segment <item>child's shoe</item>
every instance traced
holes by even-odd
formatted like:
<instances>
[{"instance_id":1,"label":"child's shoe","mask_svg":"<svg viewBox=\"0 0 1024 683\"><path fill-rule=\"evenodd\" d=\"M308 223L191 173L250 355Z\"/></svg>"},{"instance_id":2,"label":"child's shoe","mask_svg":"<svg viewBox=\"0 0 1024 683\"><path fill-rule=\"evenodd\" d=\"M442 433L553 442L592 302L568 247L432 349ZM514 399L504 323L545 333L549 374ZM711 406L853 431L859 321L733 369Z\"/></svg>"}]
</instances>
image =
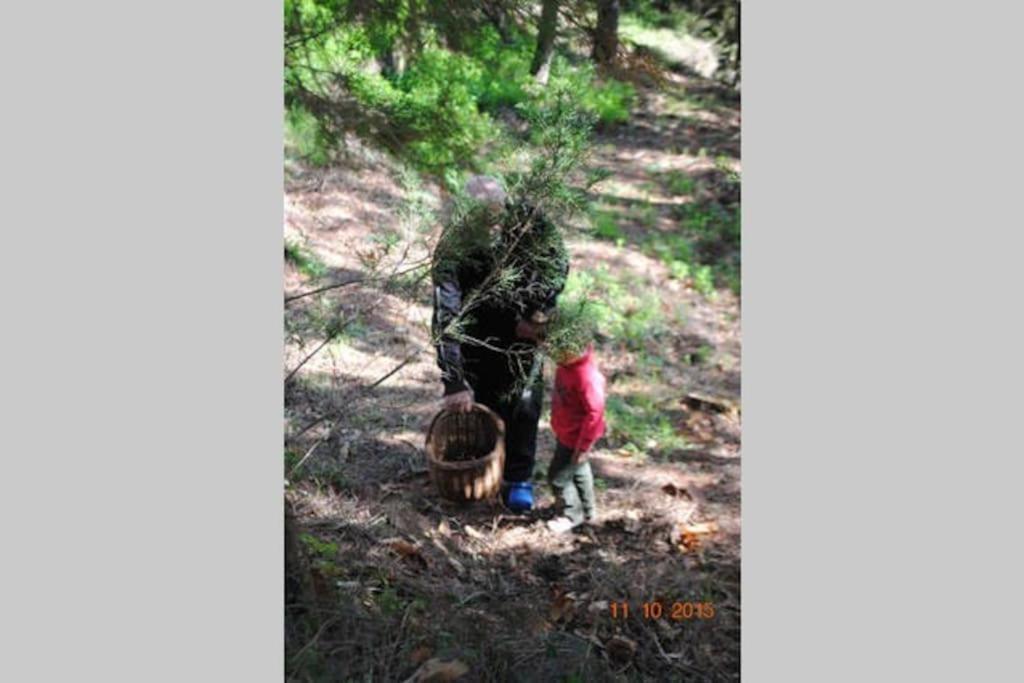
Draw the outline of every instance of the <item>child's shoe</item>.
<instances>
[{"instance_id":1,"label":"child's shoe","mask_svg":"<svg viewBox=\"0 0 1024 683\"><path fill-rule=\"evenodd\" d=\"M579 526L583 522L575 522L567 517L563 516L548 520L547 525L548 529L554 533L558 534L565 533Z\"/></svg>"},{"instance_id":2,"label":"child's shoe","mask_svg":"<svg viewBox=\"0 0 1024 683\"><path fill-rule=\"evenodd\" d=\"M533 506L533 491L532 482L510 482L505 493L505 505L514 512L525 512L531 510Z\"/></svg>"}]
</instances>

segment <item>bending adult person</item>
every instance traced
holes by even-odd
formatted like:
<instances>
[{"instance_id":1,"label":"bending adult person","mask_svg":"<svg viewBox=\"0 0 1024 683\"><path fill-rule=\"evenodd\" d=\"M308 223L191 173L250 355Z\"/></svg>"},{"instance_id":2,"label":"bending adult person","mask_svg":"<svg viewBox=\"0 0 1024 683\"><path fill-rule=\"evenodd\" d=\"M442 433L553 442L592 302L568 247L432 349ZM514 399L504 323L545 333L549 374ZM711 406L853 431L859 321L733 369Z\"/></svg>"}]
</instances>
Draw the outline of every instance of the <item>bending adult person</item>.
<instances>
[{"instance_id":1,"label":"bending adult person","mask_svg":"<svg viewBox=\"0 0 1024 683\"><path fill-rule=\"evenodd\" d=\"M502 496L506 507L519 513L533 508L532 478L543 393L542 359L536 347L568 276L568 256L559 230L535 207L524 201L512 202L495 177L474 176L467 182L466 193L475 204L462 217L445 228L433 257L433 334L442 376L444 408L467 412L478 401L501 416L506 426L506 455Z\"/></svg>"}]
</instances>

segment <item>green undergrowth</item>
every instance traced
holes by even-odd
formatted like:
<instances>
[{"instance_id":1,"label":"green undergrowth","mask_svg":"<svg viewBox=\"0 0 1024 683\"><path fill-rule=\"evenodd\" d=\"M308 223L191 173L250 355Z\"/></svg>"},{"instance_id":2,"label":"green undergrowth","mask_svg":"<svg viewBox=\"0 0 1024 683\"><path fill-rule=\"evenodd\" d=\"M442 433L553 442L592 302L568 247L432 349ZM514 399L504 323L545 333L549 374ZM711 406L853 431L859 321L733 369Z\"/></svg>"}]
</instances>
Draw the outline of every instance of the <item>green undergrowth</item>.
<instances>
[{"instance_id":1,"label":"green undergrowth","mask_svg":"<svg viewBox=\"0 0 1024 683\"><path fill-rule=\"evenodd\" d=\"M654 398L646 395L635 394L627 396L610 396L606 404L609 445L614 448L624 448L636 452L665 452L682 449L686 446L685 440L677 431L670 418Z\"/></svg>"},{"instance_id":2,"label":"green undergrowth","mask_svg":"<svg viewBox=\"0 0 1024 683\"><path fill-rule=\"evenodd\" d=\"M417 169L441 176L450 168L480 170L488 166L488 153L500 155L507 132L497 113L543 99L548 91L561 89L573 93L579 107L595 115L602 125L626 122L637 95L632 85L614 79L598 77L590 63L573 64L562 55L554 57L547 87L538 86L529 72L534 40L524 34L505 44L491 27L467 37L460 53L444 47L430 34L402 72L393 74L376 66L375 57L395 39L387 32L360 25L345 25L328 32L323 38L308 45L300 57L292 58L286 68L286 89L303 89L330 98L336 96L339 85L368 111L382 113L394 134L404 140L398 152ZM322 121L294 100L286 113L286 148L290 153L315 165L329 164L331 146L336 143Z\"/></svg>"},{"instance_id":3,"label":"green undergrowth","mask_svg":"<svg viewBox=\"0 0 1024 683\"><path fill-rule=\"evenodd\" d=\"M286 241L284 248L284 254L285 260L293 264L299 272L307 277L315 279L322 277L327 273L327 266L314 252L306 248L295 242L290 241Z\"/></svg>"}]
</instances>

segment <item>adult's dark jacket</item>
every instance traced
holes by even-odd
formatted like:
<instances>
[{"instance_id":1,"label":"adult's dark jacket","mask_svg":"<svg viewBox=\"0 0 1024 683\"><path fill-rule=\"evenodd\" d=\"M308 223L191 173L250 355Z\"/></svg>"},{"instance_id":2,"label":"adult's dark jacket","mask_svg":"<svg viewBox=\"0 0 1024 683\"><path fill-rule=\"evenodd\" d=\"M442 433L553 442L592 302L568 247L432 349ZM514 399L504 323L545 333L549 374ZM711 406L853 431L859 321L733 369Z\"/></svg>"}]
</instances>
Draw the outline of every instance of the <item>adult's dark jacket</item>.
<instances>
[{"instance_id":1,"label":"adult's dark jacket","mask_svg":"<svg viewBox=\"0 0 1024 683\"><path fill-rule=\"evenodd\" d=\"M486 221L473 212L447 230L435 252L433 265L434 309L432 324L445 395L462 391L484 378L490 384L510 384L517 379L515 366L504 352L514 346L519 350L528 349L533 344L516 336L515 329L519 320L530 320L537 312L549 315L555 307L557 298L564 288L569 269L567 252L557 227L529 204L508 204L498 238L492 240ZM463 335L484 342L493 349L467 341L459 341L442 332L460 315L465 305L469 308L458 325ZM503 267L514 269L516 276L508 285L495 290L493 275Z\"/></svg>"}]
</instances>

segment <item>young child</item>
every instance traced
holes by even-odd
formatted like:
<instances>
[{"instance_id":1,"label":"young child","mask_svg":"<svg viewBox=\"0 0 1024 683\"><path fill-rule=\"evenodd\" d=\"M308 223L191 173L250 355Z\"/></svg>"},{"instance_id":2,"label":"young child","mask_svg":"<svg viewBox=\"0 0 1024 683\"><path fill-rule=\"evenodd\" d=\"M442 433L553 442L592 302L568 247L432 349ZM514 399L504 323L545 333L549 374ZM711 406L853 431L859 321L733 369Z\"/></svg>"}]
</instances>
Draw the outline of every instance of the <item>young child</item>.
<instances>
[{"instance_id":1,"label":"young child","mask_svg":"<svg viewBox=\"0 0 1024 683\"><path fill-rule=\"evenodd\" d=\"M596 517L594 482L588 455L593 445L604 432L605 380L594 361L592 334L588 334L586 326L577 326L572 333L550 344L550 353L558 365L555 376L555 387L552 397L551 426L557 438L558 444L549 469L548 480L563 509L561 516L548 522L548 528L560 534Z\"/></svg>"}]
</instances>

